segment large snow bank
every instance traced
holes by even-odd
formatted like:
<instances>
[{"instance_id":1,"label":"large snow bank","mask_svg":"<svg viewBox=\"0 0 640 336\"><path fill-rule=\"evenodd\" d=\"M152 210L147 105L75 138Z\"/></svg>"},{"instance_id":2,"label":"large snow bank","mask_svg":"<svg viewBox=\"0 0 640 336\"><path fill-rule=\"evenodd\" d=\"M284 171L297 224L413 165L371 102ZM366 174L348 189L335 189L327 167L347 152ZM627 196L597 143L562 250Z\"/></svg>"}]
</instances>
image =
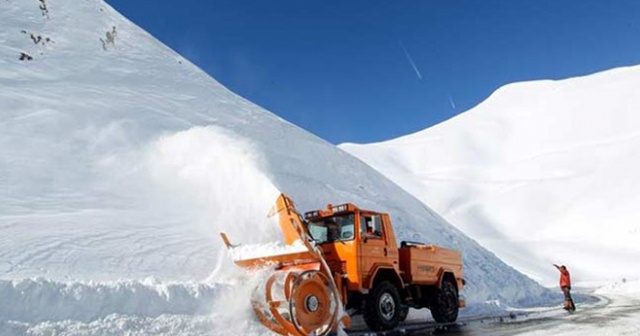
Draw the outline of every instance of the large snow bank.
<instances>
[{"instance_id":1,"label":"large snow bank","mask_svg":"<svg viewBox=\"0 0 640 336\"><path fill-rule=\"evenodd\" d=\"M0 280L0 296L2 300L0 307L0 320L6 321L10 320L24 322L41 322L51 320L73 320L87 322L114 314L129 315L138 315L148 317L157 317L164 314L177 315L193 315L209 313L211 303L227 286L219 284L215 285L199 283L161 283L152 278L139 281L130 280L126 281L96 283L88 282L57 282L41 278L17 280Z\"/></svg>"},{"instance_id":2,"label":"large snow bank","mask_svg":"<svg viewBox=\"0 0 640 336\"><path fill-rule=\"evenodd\" d=\"M450 120L420 132L385 142L367 145L344 144L340 147L359 157L439 212L445 218L520 271L550 286L557 282L557 273L552 263L567 265L575 282L607 281L640 276L640 268L634 266L640 253L639 195L635 187L640 184L640 159L636 154L639 149L640 102L636 90L640 83L640 66L616 69L584 77L553 81L538 81L512 84L501 88L480 105Z\"/></svg>"},{"instance_id":3,"label":"large snow bank","mask_svg":"<svg viewBox=\"0 0 640 336\"><path fill-rule=\"evenodd\" d=\"M253 313L249 304L252 291L264 278L264 273L257 273L250 277L236 277L233 282L221 283L163 283L151 277L140 281L92 282L57 282L39 278L8 281L0 279L0 295L3 303L0 307L0 335L148 335L263 335L267 333L263 326L252 318Z\"/></svg>"}]
</instances>

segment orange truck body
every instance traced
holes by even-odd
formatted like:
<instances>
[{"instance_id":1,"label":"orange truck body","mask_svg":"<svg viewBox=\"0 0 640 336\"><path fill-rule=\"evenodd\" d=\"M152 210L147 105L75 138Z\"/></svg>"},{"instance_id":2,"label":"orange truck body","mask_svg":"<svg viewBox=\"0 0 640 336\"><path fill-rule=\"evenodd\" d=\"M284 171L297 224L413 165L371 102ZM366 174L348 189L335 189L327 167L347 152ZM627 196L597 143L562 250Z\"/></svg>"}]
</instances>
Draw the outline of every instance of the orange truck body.
<instances>
[{"instance_id":1,"label":"orange truck body","mask_svg":"<svg viewBox=\"0 0 640 336\"><path fill-rule=\"evenodd\" d=\"M461 256L460 252L433 245L419 245L414 248L406 247L400 249L400 268L404 273L404 277L407 283L422 285L430 285L437 284L441 279L443 272L448 271L460 276L455 277L459 288L463 288Z\"/></svg>"},{"instance_id":2,"label":"orange truck body","mask_svg":"<svg viewBox=\"0 0 640 336\"><path fill-rule=\"evenodd\" d=\"M329 204L326 209L306 212L304 218L310 236L316 239L316 243L333 274L342 297L343 304L352 311L367 313L368 300L374 299L376 287L383 282L389 283L396 289L402 308L431 308L433 317L439 322L448 323L456 321L459 306L464 308L465 302L458 296L464 287L462 260L461 252L438 246L409 242L403 242L398 246L392 223L388 214L358 208L353 203L334 206ZM365 321L373 330L385 330L397 324L395 320L385 323L378 323L375 316L369 318L373 322L369 323L365 315ZM450 297L445 312L433 312L442 307L443 287L444 282ZM324 232L325 227L333 226L334 222L339 227L337 239L330 239L328 230ZM398 322L407 316L400 316Z\"/></svg>"}]
</instances>

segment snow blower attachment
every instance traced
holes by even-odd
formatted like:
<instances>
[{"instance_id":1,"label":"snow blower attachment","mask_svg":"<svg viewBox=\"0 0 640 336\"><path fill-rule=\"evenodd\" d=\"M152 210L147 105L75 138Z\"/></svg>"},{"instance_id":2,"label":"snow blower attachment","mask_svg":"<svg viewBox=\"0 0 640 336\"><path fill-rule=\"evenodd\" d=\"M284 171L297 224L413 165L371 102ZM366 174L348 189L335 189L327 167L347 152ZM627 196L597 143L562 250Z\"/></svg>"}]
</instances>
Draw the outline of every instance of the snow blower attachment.
<instances>
[{"instance_id":1,"label":"snow blower attachment","mask_svg":"<svg viewBox=\"0 0 640 336\"><path fill-rule=\"evenodd\" d=\"M325 335L337 329L339 322L349 324L349 317L343 314L343 306L331 272L319 250L311 244L303 225L301 218L290 199L282 193L268 216L279 215L279 222L286 244L290 251L275 255L234 261L239 266L250 269L270 267L274 270L264 284L256 289L251 302L255 313L261 323L273 331L282 335ZM224 233L220 233L226 246L231 249L235 248Z\"/></svg>"},{"instance_id":2,"label":"snow blower attachment","mask_svg":"<svg viewBox=\"0 0 640 336\"><path fill-rule=\"evenodd\" d=\"M259 320L271 330L282 335L325 335L343 326L350 327L350 316L362 313L364 321L372 331L392 330L405 319L409 308L428 308L437 323L454 323L458 316L458 309L465 306L465 301L459 295L464 286L461 252L434 245L403 241L398 245L389 214L362 209L351 203L336 205L329 204L327 208L306 212L303 219L297 212L291 200L286 195L280 195L269 216L277 215L286 246L283 252L256 258L242 258L234 261L239 266L251 269L271 267L272 272L264 283L254 293L252 300L253 309ZM222 232L221 237L229 249L237 249Z\"/></svg>"}]
</instances>

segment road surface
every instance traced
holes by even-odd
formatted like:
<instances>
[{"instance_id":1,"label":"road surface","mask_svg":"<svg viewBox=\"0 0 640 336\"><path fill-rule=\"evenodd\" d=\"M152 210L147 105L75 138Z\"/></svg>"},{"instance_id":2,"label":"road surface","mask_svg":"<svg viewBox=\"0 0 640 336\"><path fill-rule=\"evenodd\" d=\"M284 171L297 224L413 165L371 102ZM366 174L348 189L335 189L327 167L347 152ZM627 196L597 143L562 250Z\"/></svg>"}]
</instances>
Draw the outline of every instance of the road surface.
<instances>
[{"instance_id":1,"label":"road surface","mask_svg":"<svg viewBox=\"0 0 640 336\"><path fill-rule=\"evenodd\" d=\"M586 304L578 303L576 312L570 313L563 310L560 306L518 311L501 316L461 318L458 323L450 325L439 325L432 322L422 323L409 321L393 331L376 333L360 328L355 328L349 331L350 336L392 336L461 335L493 335L497 336L530 335L640 335L640 296L636 297L628 295L595 295L597 302Z\"/></svg>"}]
</instances>

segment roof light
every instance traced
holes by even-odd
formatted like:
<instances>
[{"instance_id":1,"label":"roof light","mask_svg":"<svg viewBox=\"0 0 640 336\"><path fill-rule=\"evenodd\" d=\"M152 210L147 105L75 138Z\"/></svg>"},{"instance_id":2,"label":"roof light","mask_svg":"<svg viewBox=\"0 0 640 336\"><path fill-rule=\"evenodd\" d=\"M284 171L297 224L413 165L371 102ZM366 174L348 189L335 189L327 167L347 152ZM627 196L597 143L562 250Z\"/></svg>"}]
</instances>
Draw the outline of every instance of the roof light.
<instances>
[{"instance_id":1,"label":"roof light","mask_svg":"<svg viewBox=\"0 0 640 336\"><path fill-rule=\"evenodd\" d=\"M342 205L335 206L333 207L333 211L334 213L338 212L342 212L347 210L347 206L346 204L342 204Z\"/></svg>"},{"instance_id":2,"label":"roof light","mask_svg":"<svg viewBox=\"0 0 640 336\"><path fill-rule=\"evenodd\" d=\"M305 218L307 219L321 216L318 210L313 210L315 211L310 211L305 213Z\"/></svg>"}]
</instances>

